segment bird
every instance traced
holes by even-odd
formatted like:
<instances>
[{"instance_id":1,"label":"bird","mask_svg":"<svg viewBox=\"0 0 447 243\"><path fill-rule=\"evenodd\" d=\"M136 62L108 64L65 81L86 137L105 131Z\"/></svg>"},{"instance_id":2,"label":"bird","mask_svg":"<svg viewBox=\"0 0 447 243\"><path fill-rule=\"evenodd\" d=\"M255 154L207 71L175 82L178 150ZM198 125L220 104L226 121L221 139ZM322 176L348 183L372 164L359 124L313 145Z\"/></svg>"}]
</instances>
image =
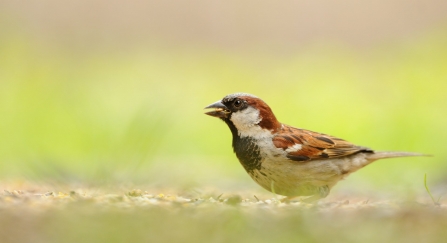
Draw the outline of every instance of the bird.
<instances>
[{"instance_id":1,"label":"bird","mask_svg":"<svg viewBox=\"0 0 447 243\"><path fill-rule=\"evenodd\" d=\"M205 107L212 110L205 113L210 116L218 118L227 124L232 134L232 146L237 158L245 170L254 181L265 189L275 194L285 196L284 201L289 201L296 197L305 198L301 201L314 202L328 196L331 190L338 182L354 172L379 159L412 156L425 156L424 154L409 152L385 152L375 151L367 147L359 146L339 138L330 135L294 127L279 122L270 107L261 99L251 94L245 93L235 93L224 96L224 98Z\"/></svg>"}]
</instances>

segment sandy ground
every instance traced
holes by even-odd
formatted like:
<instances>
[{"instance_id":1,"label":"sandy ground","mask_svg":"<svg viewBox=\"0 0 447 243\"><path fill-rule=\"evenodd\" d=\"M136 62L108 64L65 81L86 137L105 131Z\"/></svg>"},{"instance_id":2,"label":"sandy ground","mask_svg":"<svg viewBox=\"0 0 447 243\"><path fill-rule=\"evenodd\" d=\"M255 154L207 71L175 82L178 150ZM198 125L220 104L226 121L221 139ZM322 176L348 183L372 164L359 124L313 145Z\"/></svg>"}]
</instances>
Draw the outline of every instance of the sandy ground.
<instances>
[{"instance_id":1,"label":"sandy ground","mask_svg":"<svg viewBox=\"0 0 447 243\"><path fill-rule=\"evenodd\" d=\"M281 197L266 197L270 194L256 196L249 192L243 192L232 195L220 195L203 192L179 192L167 189L133 189L127 190L119 187L106 189L92 186L71 190L69 186L39 185L23 182L12 184L3 184L1 188L9 188L0 192L0 234L2 243L29 242L194 242L288 242L374 242L442 242L447 235L447 203L442 200L435 205L427 195L412 200L390 200L375 198L368 199L351 197L333 197L311 204L296 200L285 203L280 201Z\"/></svg>"}]
</instances>

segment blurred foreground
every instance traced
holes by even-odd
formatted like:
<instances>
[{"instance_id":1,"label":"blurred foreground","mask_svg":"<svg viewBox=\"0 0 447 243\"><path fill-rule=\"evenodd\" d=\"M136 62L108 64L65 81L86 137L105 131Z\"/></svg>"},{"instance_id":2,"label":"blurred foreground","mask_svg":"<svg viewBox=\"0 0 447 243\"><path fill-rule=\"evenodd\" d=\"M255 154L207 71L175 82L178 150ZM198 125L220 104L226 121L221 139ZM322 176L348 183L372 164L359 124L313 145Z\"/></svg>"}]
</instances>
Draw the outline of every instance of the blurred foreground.
<instances>
[{"instance_id":1,"label":"blurred foreground","mask_svg":"<svg viewBox=\"0 0 447 243\"><path fill-rule=\"evenodd\" d=\"M413 201L399 200L366 200L354 198L318 203L313 205L300 202L282 203L277 198L269 198L262 194L255 196L245 193L233 195L202 194L195 192L185 192L178 194L169 194L146 192L138 189L129 191L115 190L115 194L100 190L84 189L43 192L32 188L37 186L14 186L28 190L3 191L0 196L0 234L4 243L27 242L207 242L288 242L294 241L309 242L439 242L447 236L447 204L436 205L426 200Z\"/></svg>"}]
</instances>

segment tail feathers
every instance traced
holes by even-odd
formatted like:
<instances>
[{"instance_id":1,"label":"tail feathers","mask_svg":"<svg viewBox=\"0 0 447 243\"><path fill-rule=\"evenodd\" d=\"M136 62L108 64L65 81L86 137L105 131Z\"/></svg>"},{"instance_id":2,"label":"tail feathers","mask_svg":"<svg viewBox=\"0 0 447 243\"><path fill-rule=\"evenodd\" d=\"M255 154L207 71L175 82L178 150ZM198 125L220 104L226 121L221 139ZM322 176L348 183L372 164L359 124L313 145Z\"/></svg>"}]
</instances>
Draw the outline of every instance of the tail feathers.
<instances>
[{"instance_id":1,"label":"tail feathers","mask_svg":"<svg viewBox=\"0 0 447 243\"><path fill-rule=\"evenodd\" d=\"M418 156L432 156L430 155L424 154L411 152L385 151L378 151L380 152L375 152L371 154L368 156L368 160L374 161L375 160L387 158L405 157Z\"/></svg>"}]
</instances>

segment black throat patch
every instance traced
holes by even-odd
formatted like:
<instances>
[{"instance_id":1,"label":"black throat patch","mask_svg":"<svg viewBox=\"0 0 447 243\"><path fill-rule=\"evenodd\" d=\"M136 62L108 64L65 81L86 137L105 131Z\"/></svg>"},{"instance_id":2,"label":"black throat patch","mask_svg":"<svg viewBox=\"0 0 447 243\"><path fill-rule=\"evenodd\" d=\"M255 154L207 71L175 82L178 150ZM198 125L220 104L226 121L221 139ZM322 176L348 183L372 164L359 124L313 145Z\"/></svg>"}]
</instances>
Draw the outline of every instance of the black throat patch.
<instances>
[{"instance_id":1,"label":"black throat patch","mask_svg":"<svg viewBox=\"0 0 447 243\"><path fill-rule=\"evenodd\" d=\"M237 157L244 168L249 174L254 170L261 170L261 162L262 158L261 156L260 149L257 145L254 139L248 137L240 138L236 128L230 120L226 119L224 120L229 127L232 133L233 137L232 145Z\"/></svg>"},{"instance_id":2,"label":"black throat patch","mask_svg":"<svg viewBox=\"0 0 447 243\"><path fill-rule=\"evenodd\" d=\"M241 163L245 169L249 173L254 170L261 170L261 162L262 158L260 154L260 150L256 143L255 143L254 139L246 137L242 138L238 136L233 138L233 148L236 155Z\"/></svg>"}]
</instances>

